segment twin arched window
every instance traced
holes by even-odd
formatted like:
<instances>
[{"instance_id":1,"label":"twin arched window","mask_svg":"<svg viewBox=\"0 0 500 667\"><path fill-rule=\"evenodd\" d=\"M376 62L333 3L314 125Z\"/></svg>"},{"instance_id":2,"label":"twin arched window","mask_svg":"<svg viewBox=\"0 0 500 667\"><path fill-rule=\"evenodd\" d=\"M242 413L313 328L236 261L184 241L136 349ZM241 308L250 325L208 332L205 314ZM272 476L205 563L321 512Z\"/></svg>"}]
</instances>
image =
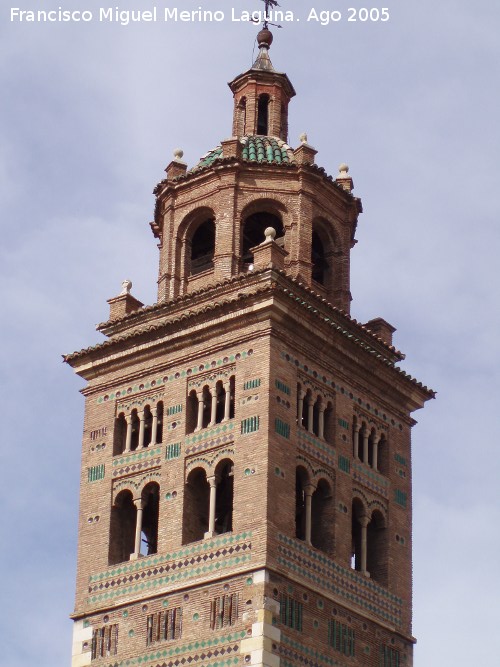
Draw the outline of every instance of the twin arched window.
<instances>
[{"instance_id":1,"label":"twin arched window","mask_svg":"<svg viewBox=\"0 0 500 667\"><path fill-rule=\"evenodd\" d=\"M204 468L197 467L189 473L185 487L182 538L182 543L184 544L227 532L232 531L234 490L233 461L229 459L223 459L216 467L213 475L208 476Z\"/></svg>"},{"instance_id":2,"label":"twin arched window","mask_svg":"<svg viewBox=\"0 0 500 667\"><path fill-rule=\"evenodd\" d=\"M362 502L359 498L354 498L352 505L352 529L351 533L352 543L352 549L351 568L369 576L379 583L386 585L388 576L387 565L387 534L385 517L380 510L375 510L370 513L366 511Z\"/></svg>"},{"instance_id":3,"label":"twin arched window","mask_svg":"<svg viewBox=\"0 0 500 667\"><path fill-rule=\"evenodd\" d=\"M157 554L158 543L159 495L159 485L155 482L149 482L143 489L139 497L134 498L130 489L125 489L118 494L112 508L111 517L109 548L109 564L114 564L139 557L141 555Z\"/></svg>"}]
</instances>

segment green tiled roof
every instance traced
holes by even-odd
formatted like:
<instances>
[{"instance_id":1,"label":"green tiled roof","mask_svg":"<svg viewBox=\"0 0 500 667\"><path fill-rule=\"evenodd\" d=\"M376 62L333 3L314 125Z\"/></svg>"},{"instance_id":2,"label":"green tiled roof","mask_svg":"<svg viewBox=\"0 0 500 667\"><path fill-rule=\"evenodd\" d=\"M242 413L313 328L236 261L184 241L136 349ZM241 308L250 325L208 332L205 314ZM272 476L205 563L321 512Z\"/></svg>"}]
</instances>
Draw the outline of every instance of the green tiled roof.
<instances>
[{"instance_id":1,"label":"green tiled roof","mask_svg":"<svg viewBox=\"0 0 500 667\"><path fill-rule=\"evenodd\" d=\"M287 164L295 161L293 150L282 140L278 138L265 136L248 136L241 139L242 147L242 157L246 160L262 163ZM196 166L195 169L211 166L215 162L222 157L222 147L218 146L204 155Z\"/></svg>"}]
</instances>

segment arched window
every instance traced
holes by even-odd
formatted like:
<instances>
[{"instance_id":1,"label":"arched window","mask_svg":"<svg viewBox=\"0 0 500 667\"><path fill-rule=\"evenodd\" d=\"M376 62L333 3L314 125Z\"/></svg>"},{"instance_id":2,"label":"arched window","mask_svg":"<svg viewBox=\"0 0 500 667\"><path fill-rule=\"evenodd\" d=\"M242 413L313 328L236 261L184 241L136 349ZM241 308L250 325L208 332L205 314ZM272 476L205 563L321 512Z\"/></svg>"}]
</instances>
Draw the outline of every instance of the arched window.
<instances>
[{"instance_id":1,"label":"arched window","mask_svg":"<svg viewBox=\"0 0 500 667\"><path fill-rule=\"evenodd\" d=\"M142 492L141 497L143 509L142 524L142 543L145 544L145 550L147 555L153 554L157 553L158 547L158 533L159 511L159 484L152 482L145 486Z\"/></svg>"},{"instance_id":2,"label":"arched window","mask_svg":"<svg viewBox=\"0 0 500 667\"><path fill-rule=\"evenodd\" d=\"M198 415L198 399L196 390L192 389L189 394L187 399L186 410L186 434L193 433L195 430L197 425Z\"/></svg>"},{"instance_id":3,"label":"arched window","mask_svg":"<svg viewBox=\"0 0 500 667\"><path fill-rule=\"evenodd\" d=\"M275 241L279 244L285 233L282 221L278 216L272 213L264 212L261 212L252 214L246 218L243 226L242 255L243 265L248 269L249 265L253 264L253 255L249 250L264 242L265 238L264 230L268 227L273 227L276 231L276 236Z\"/></svg>"},{"instance_id":4,"label":"arched window","mask_svg":"<svg viewBox=\"0 0 500 667\"><path fill-rule=\"evenodd\" d=\"M358 499L354 499L352 505L352 520L351 541L352 545L351 550L351 568L361 572L363 568L362 537L362 520L365 514L363 503Z\"/></svg>"},{"instance_id":5,"label":"arched window","mask_svg":"<svg viewBox=\"0 0 500 667\"><path fill-rule=\"evenodd\" d=\"M312 496L311 519L311 542L313 546L328 554L333 555L334 545L334 532L335 518L331 488L326 480L322 479L318 483L317 487Z\"/></svg>"},{"instance_id":6,"label":"arched window","mask_svg":"<svg viewBox=\"0 0 500 667\"><path fill-rule=\"evenodd\" d=\"M334 435L335 423L333 406L331 402L328 402L324 414L324 437L325 441L330 443L334 443Z\"/></svg>"},{"instance_id":7,"label":"arched window","mask_svg":"<svg viewBox=\"0 0 500 667\"><path fill-rule=\"evenodd\" d=\"M199 225L193 235L191 242L191 251L190 274L195 275L204 271L213 269L213 261L215 249L215 220L209 219Z\"/></svg>"},{"instance_id":8,"label":"arched window","mask_svg":"<svg viewBox=\"0 0 500 667\"><path fill-rule=\"evenodd\" d=\"M232 531L233 519L234 483L233 468L233 462L230 460L223 460L218 465L215 472L216 483L217 487L216 494L215 521L215 533L220 534Z\"/></svg>"},{"instance_id":9,"label":"arched window","mask_svg":"<svg viewBox=\"0 0 500 667\"><path fill-rule=\"evenodd\" d=\"M137 409L133 409L131 415L131 451L137 449L139 441L140 421Z\"/></svg>"},{"instance_id":10,"label":"arched window","mask_svg":"<svg viewBox=\"0 0 500 667\"><path fill-rule=\"evenodd\" d=\"M305 492L305 488L308 483L308 474L305 468L299 466L296 470L296 482L295 505L295 536L301 540L306 540L306 513Z\"/></svg>"},{"instance_id":11,"label":"arched window","mask_svg":"<svg viewBox=\"0 0 500 667\"><path fill-rule=\"evenodd\" d=\"M153 417L150 406L146 405L144 409L144 446L147 447L151 444L152 440L152 435Z\"/></svg>"},{"instance_id":12,"label":"arched window","mask_svg":"<svg viewBox=\"0 0 500 667\"><path fill-rule=\"evenodd\" d=\"M134 550L137 510L134 504L131 492L126 490L119 493L111 510L109 550L109 564L115 564L129 560L130 556Z\"/></svg>"},{"instance_id":13,"label":"arched window","mask_svg":"<svg viewBox=\"0 0 500 667\"><path fill-rule=\"evenodd\" d=\"M319 235L316 231L313 231L312 238L311 251L312 273L312 279L323 286L325 283L325 277L328 267L325 257L325 254L323 244Z\"/></svg>"},{"instance_id":14,"label":"arched window","mask_svg":"<svg viewBox=\"0 0 500 667\"><path fill-rule=\"evenodd\" d=\"M378 443L377 460L377 468L379 472L386 475L388 473L389 463L389 453L388 444L386 436L382 432L380 439Z\"/></svg>"},{"instance_id":15,"label":"arched window","mask_svg":"<svg viewBox=\"0 0 500 667\"><path fill-rule=\"evenodd\" d=\"M113 443L113 455L118 455L124 452L125 448L126 442L127 425L124 413L120 413L115 420L114 428Z\"/></svg>"},{"instance_id":16,"label":"arched window","mask_svg":"<svg viewBox=\"0 0 500 667\"><path fill-rule=\"evenodd\" d=\"M311 245L312 280L329 292L334 289L334 267L339 260L340 254L337 252L335 239L336 233L332 223L321 218L317 218L313 222L312 228Z\"/></svg>"},{"instance_id":17,"label":"arched window","mask_svg":"<svg viewBox=\"0 0 500 667\"><path fill-rule=\"evenodd\" d=\"M156 406L157 414L157 425L156 440L156 444L161 444L163 441L163 425L164 407L164 403L161 401L159 401Z\"/></svg>"},{"instance_id":18,"label":"arched window","mask_svg":"<svg viewBox=\"0 0 500 667\"><path fill-rule=\"evenodd\" d=\"M270 99L268 94L261 94L258 99L257 131L258 135L266 136L268 134L269 114L269 103Z\"/></svg>"},{"instance_id":19,"label":"arched window","mask_svg":"<svg viewBox=\"0 0 500 667\"><path fill-rule=\"evenodd\" d=\"M209 521L209 504L210 492L205 470L201 468L196 468L189 473L185 487L184 492L183 527L182 542L184 544L203 539L208 529Z\"/></svg>"},{"instance_id":20,"label":"arched window","mask_svg":"<svg viewBox=\"0 0 500 667\"><path fill-rule=\"evenodd\" d=\"M367 529L367 570L370 574L371 578L380 583L386 585L388 572L387 565L387 539L386 534L385 519L383 515L380 511L376 510L372 513Z\"/></svg>"}]
</instances>

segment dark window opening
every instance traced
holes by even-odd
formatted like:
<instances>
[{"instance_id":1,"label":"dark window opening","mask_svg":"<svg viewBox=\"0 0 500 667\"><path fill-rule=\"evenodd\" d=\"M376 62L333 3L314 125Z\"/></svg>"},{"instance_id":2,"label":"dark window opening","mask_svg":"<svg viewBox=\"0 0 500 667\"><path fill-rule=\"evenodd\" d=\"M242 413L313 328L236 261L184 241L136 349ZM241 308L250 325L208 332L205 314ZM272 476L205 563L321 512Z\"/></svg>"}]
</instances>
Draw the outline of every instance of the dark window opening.
<instances>
[{"instance_id":1,"label":"dark window opening","mask_svg":"<svg viewBox=\"0 0 500 667\"><path fill-rule=\"evenodd\" d=\"M120 414L115 420L113 442L113 455L118 455L124 452L126 443L126 439L127 425L124 413L120 413Z\"/></svg>"},{"instance_id":2,"label":"dark window opening","mask_svg":"<svg viewBox=\"0 0 500 667\"><path fill-rule=\"evenodd\" d=\"M137 449L139 440L140 421L138 415L137 409L134 409L131 414L131 430L132 428L131 437L131 451Z\"/></svg>"},{"instance_id":3,"label":"dark window opening","mask_svg":"<svg viewBox=\"0 0 500 667\"><path fill-rule=\"evenodd\" d=\"M306 517L305 498L305 493L304 488L308 480L306 469L299 467L296 471L296 484L295 507L295 536L301 540L305 540Z\"/></svg>"},{"instance_id":4,"label":"dark window opening","mask_svg":"<svg viewBox=\"0 0 500 667\"><path fill-rule=\"evenodd\" d=\"M206 531L207 533L209 522L209 485L207 480L205 471L199 467L189 473L184 493L183 532L183 544L185 544L203 539Z\"/></svg>"},{"instance_id":5,"label":"dark window opening","mask_svg":"<svg viewBox=\"0 0 500 667\"><path fill-rule=\"evenodd\" d=\"M144 409L144 446L147 447L152 441L152 430L153 418L151 410L148 404Z\"/></svg>"},{"instance_id":6,"label":"dark window opening","mask_svg":"<svg viewBox=\"0 0 500 667\"><path fill-rule=\"evenodd\" d=\"M335 427L334 412L332 404L329 402L327 405L324 415L324 438L326 442L331 443L335 443L335 436L334 431Z\"/></svg>"},{"instance_id":7,"label":"dark window opening","mask_svg":"<svg viewBox=\"0 0 500 667\"><path fill-rule=\"evenodd\" d=\"M325 255L323 244L317 232L313 231L312 238L311 252L312 272L312 279L319 284L324 285L328 266Z\"/></svg>"},{"instance_id":8,"label":"dark window opening","mask_svg":"<svg viewBox=\"0 0 500 667\"><path fill-rule=\"evenodd\" d=\"M334 535L333 530L335 522L335 516L332 498L332 493L329 485L324 479L320 480L316 489L312 496L311 507L311 542L314 547L328 554L333 554Z\"/></svg>"},{"instance_id":9,"label":"dark window opening","mask_svg":"<svg viewBox=\"0 0 500 667\"><path fill-rule=\"evenodd\" d=\"M195 275L204 271L213 269L213 261L215 249L215 221L211 219L205 221L198 227L193 236L191 243L191 260L190 271L191 275Z\"/></svg>"},{"instance_id":10,"label":"dark window opening","mask_svg":"<svg viewBox=\"0 0 500 667\"><path fill-rule=\"evenodd\" d=\"M263 212L250 215L245 221L243 229L242 255L243 263L247 266L253 263L253 255L250 251L250 249L259 245L264 242L265 238L264 230L268 227L273 227L276 231L276 242L281 244L285 233L283 225L279 217L271 213Z\"/></svg>"},{"instance_id":11,"label":"dark window opening","mask_svg":"<svg viewBox=\"0 0 500 667\"><path fill-rule=\"evenodd\" d=\"M374 511L367 529L367 569L372 579L384 585L387 584L387 564L386 549L387 551L386 537L385 520L381 512Z\"/></svg>"},{"instance_id":12,"label":"dark window opening","mask_svg":"<svg viewBox=\"0 0 500 667\"><path fill-rule=\"evenodd\" d=\"M146 544L146 551L148 555L157 553L158 547L158 533L159 511L159 486L155 483L149 483L144 489L142 493L143 510L142 525L142 542Z\"/></svg>"},{"instance_id":13,"label":"dark window opening","mask_svg":"<svg viewBox=\"0 0 500 667\"><path fill-rule=\"evenodd\" d=\"M268 132L269 102L270 100L269 95L265 94L261 94L258 99L258 106L257 129L257 135L267 136Z\"/></svg>"},{"instance_id":14,"label":"dark window opening","mask_svg":"<svg viewBox=\"0 0 500 667\"><path fill-rule=\"evenodd\" d=\"M192 433L195 431L197 423L198 407L198 400L197 395L194 389L190 391L187 399L186 410L186 434Z\"/></svg>"},{"instance_id":15,"label":"dark window opening","mask_svg":"<svg viewBox=\"0 0 500 667\"><path fill-rule=\"evenodd\" d=\"M205 386L203 389L203 409L202 428L206 428L210 424L211 418L211 404L212 398L209 387Z\"/></svg>"},{"instance_id":16,"label":"dark window opening","mask_svg":"<svg viewBox=\"0 0 500 667\"><path fill-rule=\"evenodd\" d=\"M361 501L355 499L352 504L352 527L351 536L352 540L351 557L351 568L361 572L362 569L362 560L361 556L362 546L362 530L360 520L364 513L364 509Z\"/></svg>"},{"instance_id":17,"label":"dark window opening","mask_svg":"<svg viewBox=\"0 0 500 667\"><path fill-rule=\"evenodd\" d=\"M160 401L157 405L157 424L156 443L161 444L163 440L163 424L164 404Z\"/></svg>"},{"instance_id":18,"label":"dark window opening","mask_svg":"<svg viewBox=\"0 0 500 667\"><path fill-rule=\"evenodd\" d=\"M111 510L109 553L109 564L111 565L129 560L130 556L134 550L137 511L130 491L125 490L119 493Z\"/></svg>"},{"instance_id":19,"label":"dark window opening","mask_svg":"<svg viewBox=\"0 0 500 667\"><path fill-rule=\"evenodd\" d=\"M218 469L216 473L217 483L215 517L215 533L220 534L232 531L233 504L234 498L234 486L233 465L231 461L220 462Z\"/></svg>"}]
</instances>

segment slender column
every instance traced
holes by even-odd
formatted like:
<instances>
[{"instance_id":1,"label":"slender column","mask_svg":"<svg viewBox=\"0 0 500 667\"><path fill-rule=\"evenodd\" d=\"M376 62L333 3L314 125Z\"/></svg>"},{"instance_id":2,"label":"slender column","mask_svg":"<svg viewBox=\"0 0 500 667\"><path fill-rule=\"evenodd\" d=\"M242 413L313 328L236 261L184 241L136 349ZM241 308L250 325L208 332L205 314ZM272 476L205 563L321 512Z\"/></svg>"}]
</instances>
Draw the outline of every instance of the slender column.
<instances>
[{"instance_id":1,"label":"slender column","mask_svg":"<svg viewBox=\"0 0 500 667\"><path fill-rule=\"evenodd\" d=\"M210 486L209 509L209 522L208 531L205 535L205 538L209 538L213 536L215 532L215 523L216 501L216 495L217 481L215 476L211 476L206 478Z\"/></svg>"},{"instance_id":2,"label":"slender column","mask_svg":"<svg viewBox=\"0 0 500 667\"><path fill-rule=\"evenodd\" d=\"M361 573L369 577L369 573L367 571L367 527L369 523L369 517L365 516L361 516L359 520L361 527Z\"/></svg>"},{"instance_id":3,"label":"slender column","mask_svg":"<svg viewBox=\"0 0 500 667\"><path fill-rule=\"evenodd\" d=\"M322 439L324 439L324 416L326 408L326 406L322 402L319 407L318 422L318 437Z\"/></svg>"},{"instance_id":4,"label":"slender column","mask_svg":"<svg viewBox=\"0 0 500 667\"><path fill-rule=\"evenodd\" d=\"M230 382L228 382L224 384L225 397L224 412L224 417L223 421L226 421L230 419L230 404L231 400L230 387Z\"/></svg>"},{"instance_id":5,"label":"slender column","mask_svg":"<svg viewBox=\"0 0 500 667\"><path fill-rule=\"evenodd\" d=\"M135 538L134 553L130 555L130 560L136 559L140 556L141 540L142 529L143 509L142 499L135 499L134 503L137 509L136 524Z\"/></svg>"},{"instance_id":6,"label":"slender column","mask_svg":"<svg viewBox=\"0 0 500 667\"><path fill-rule=\"evenodd\" d=\"M299 426L303 426L302 422L303 406L305 394L305 393L302 389L298 391L297 413L297 422Z\"/></svg>"},{"instance_id":7,"label":"slender column","mask_svg":"<svg viewBox=\"0 0 500 667\"><path fill-rule=\"evenodd\" d=\"M158 418L157 409L157 405L155 405L151 408L152 416L152 422L151 429L152 429L150 445L154 447L157 443L156 440L157 436Z\"/></svg>"},{"instance_id":8,"label":"slender column","mask_svg":"<svg viewBox=\"0 0 500 667\"><path fill-rule=\"evenodd\" d=\"M315 490L314 484L308 484L304 486L305 508L305 542L311 546L312 518L311 514L312 504L312 496Z\"/></svg>"},{"instance_id":9,"label":"slender column","mask_svg":"<svg viewBox=\"0 0 500 667\"><path fill-rule=\"evenodd\" d=\"M140 420L139 429L138 445L138 449L140 449L144 448L144 443L145 423L145 419L144 410L142 410L138 415Z\"/></svg>"},{"instance_id":10,"label":"slender column","mask_svg":"<svg viewBox=\"0 0 500 667\"><path fill-rule=\"evenodd\" d=\"M376 434L374 435L373 444L373 458L372 462L373 468L374 470L378 470L378 446L381 438L380 434Z\"/></svg>"},{"instance_id":11,"label":"slender column","mask_svg":"<svg viewBox=\"0 0 500 667\"><path fill-rule=\"evenodd\" d=\"M211 416L209 426L214 426L216 422L217 399L217 393L216 388L215 386L212 390L211 395Z\"/></svg>"},{"instance_id":12,"label":"slender column","mask_svg":"<svg viewBox=\"0 0 500 667\"><path fill-rule=\"evenodd\" d=\"M126 434L125 453L127 453L131 451L132 428L132 415L130 414L125 417L127 426L126 430Z\"/></svg>"},{"instance_id":13,"label":"slender column","mask_svg":"<svg viewBox=\"0 0 500 667\"><path fill-rule=\"evenodd\" d=\"M369 459L368 454L368 444L370 433L369 429L365 426L363 430L363 462L367 464L368 464Z\"/></svg>"},{"instance_id":14,"label":"slender column","mask_svg":"<svg viewBox=\"0 0 500 667\"><path fill-rule=\"evenodd\" d=\"M202 427L203 421L204 399L203 395L203 391L199 392L197 392L198 404L197 426L196 426L195 430L197 431L201 429Z\"/></svg>"},{"instance_id":15,"label":"slender column","mask_svg":"<svg viewBox=\"0 0 500 667\"><path fill-rule=\"evenodd\" d=\"M361 424L357 422L356 422L354 426L353 450L353 454L354 458L359 459L360 434Z\"/></svg>"},{"instance_id":16,"label":"slender column","mask_svg":"<svg viewBox=\"0 0 500 667\"><path fill-rule=\"evenodd\" d=\"M308 402L308 407L307 430L312 433L313 431L313 424L314 418L313 420L314 410L314 401L312 396L310 396Z\"/></svg>"}]
</instances>

